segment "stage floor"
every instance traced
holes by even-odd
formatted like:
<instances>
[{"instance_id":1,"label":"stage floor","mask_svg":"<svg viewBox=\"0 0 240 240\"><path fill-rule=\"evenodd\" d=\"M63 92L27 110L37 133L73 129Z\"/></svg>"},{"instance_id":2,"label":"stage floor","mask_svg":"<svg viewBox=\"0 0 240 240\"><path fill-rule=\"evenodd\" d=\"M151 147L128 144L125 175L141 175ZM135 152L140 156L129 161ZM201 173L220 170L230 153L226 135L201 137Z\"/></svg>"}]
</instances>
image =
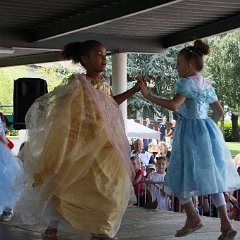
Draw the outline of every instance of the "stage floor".
<instances>
[{"instance_id":1,"label":"stage floor","mask_svg":"<svg viewBox=\"0 0 240 240\"><path fill-rule=\"evenodd\" d=\"M219 219L207 217L202 217L202 221L205 226L189 236L179 238L174 238L175 231L183 226L185 219L185 215L182 213L177 213L168 211L152 210L140 208L133 206L129 206L124 216L121 227L117 236L121 240L171 240L175 239L188 240L217 240L220 234L220 224ZM21 225L18 224L13 220L7 223L0 223L0 240L40 240L43 227L38 225L31 226ZM75 235L69 234L59 234L57 240L89 240L89 235L87 234ZM235 228L239 231L235 240L240 240L240 222L234 221L233 224Z\"/></svg>"}]
</instances>

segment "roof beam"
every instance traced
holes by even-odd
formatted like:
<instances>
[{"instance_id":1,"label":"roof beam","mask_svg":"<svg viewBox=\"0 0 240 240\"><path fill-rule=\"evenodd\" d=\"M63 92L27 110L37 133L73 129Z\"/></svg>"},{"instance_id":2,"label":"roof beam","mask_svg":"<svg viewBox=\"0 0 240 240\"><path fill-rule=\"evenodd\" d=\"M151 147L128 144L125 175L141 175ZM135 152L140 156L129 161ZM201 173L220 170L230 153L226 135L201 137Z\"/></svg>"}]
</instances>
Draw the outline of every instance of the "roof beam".
<instances>
[{"instance_id":1,"label":"roof beam","mask_svg":"<svg viewBox=\"0 0 240 240\"><path fill-rule=\"evenodd\" d=\"M196 40L197 39L206 37L214 35L221 33L238 28L240 27L240 14L235 15L216 22L208 24L204 24L203 26L195 27L187 31L180 32L176 34L172 35L170 35L162 39L161 40L163 47L165 48L173 46L187 42Z\"/></svg>"},{"instance_id":2,"label":"roof beam","mask_svg":"<svg viewBox=\"0 0 240 240\"><path fill-rule=\"evenodd\" d=\"M49 25L44 27L39 28L30 33L29 32L31 42L38 41L43 41L55 38L66 35L72 33L77 32L91 28L96 26L101 25L124 18L135 15L155 9L171 4L182 1L183 0L128 0L130 1L121 2L118 4L113 4L112 6L97 10L88 14L78 16L63 20Z\"/></svg>"},{"instance_id":3,"label":"roof beam","mask_svg":"<svg viewBox=\"0 0 240 240\"><path fill-rule=\"evenodd\" d=\"M42 42L32 43L31 46L26 47L25 43L13 48L15 51L16 56L11 56L2 58L0 57L0 67L13 66L30 64L35 63L41 63L57 61L61 60L60 54L63 46L68 42L72 41L72 39L80 39L80 41L84 41L89 39L88 35L81 34L76 32L73 37L69 35L64 37L66 39L53 39L46 42ZM115 38L106 36L93 35L91 38L101 42L106 46L108 52L124 52L131 53L135 52L140 53L161 53L165 51L162 47L161 42L157 39L121 38Z\"/></svg>"},{"instance_id":4,"label":"roof beam","mask_svg":"<svg viewBox=\"0 0 240 240\"><path fill-rule=\"evenodd\" d=\"M56 52L48 52L39 54L25 55L13 57L3 58L5 59L0 59L0 67L13 66L24 65L32 63L36 63L51 62L60 60L60 52L58 51Z\"/></svg>"}]
</instances>

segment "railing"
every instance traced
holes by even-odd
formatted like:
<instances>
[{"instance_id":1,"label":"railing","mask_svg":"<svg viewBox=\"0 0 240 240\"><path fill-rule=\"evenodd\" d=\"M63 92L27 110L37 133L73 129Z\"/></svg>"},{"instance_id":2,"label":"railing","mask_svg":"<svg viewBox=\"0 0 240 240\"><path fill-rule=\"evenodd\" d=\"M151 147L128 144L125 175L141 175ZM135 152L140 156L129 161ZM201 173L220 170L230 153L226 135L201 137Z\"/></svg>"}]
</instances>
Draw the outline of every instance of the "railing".
<instances>
[{"instance_id":1,"label":"railing","mask_svg":"<svg viewBox=\"0 0 240 240\"><path fill-rule=\"evenodd\" d=\"M193 203L196 210L200 215L212 217L218 217L217 211L215 207L212 202L211 196L193 196ZM138 193L137 206L140 207L141 203L141 202L140 198L143 197L145 205L143 207L148 209L151 208L158 208L158 205L155 200L156 199L156 195L154 197L150 203L149 200L149 194L153 195L152 194L151 189L154 189L152 188L158 186L163 186L165 182L160 182L148 180L143 181L139 182L139 185L142 184L144 185L144 192L142 196L141 197L140 190L141 190L139 186L138 188ZM233 193L235 194L230 194L230 195L225 193L225 197L227 204L227 209L230 220L231 219L235 220L240 221L240 190L238 190ZM183 212L183 209L178 199L174 196L168 196L169 200L170 198L171 206L167 209L163 209L166 210L177 212ZM162 191L161 188L157 188L159 189L159 194L158 199L160 199L162 195Z\"/></svg>"}]
</instances>

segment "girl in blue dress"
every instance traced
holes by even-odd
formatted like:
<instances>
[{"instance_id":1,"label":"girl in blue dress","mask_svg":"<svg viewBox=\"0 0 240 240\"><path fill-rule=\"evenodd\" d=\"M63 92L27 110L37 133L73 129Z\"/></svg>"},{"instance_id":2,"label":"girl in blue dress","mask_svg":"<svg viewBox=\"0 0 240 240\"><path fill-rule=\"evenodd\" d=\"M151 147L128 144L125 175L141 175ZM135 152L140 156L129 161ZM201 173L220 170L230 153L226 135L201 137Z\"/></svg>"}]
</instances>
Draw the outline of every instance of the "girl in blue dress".
<instances>
[{"instance_id":1,"label":"girl in blue dress","mask_svg":"<svg viewBox=\"0 0 240 240\"><path fill-rule=\"evenodd\" d=\"M178 118L173 137L172 151L167 173L164 191L169 194L173 194L178 197L185 210L187 218L184 227L176 232L176 237L180 237L185 236L197 230L203 226L200 218L194 208L191 198L192 194L196 194L201 196L210 194L214 203L218 210L221 221L221 234L218 240L233 240L238 232L233 228L227 214L225 198L223 192L233 191L240 188L240 180L235 167L230 153L227 147L222 134L216 123L221 118L224 113L213 88L200 73L203 67L203 55L209 54L209 46L205 44L200 40L195 40L194 45L182 49L179 53L177 59L177 70L181 78L176 85L176 95L170 100L164 99L151 95L144 84L141 85L141 90L144 97L149 100L161 106L177 112ZM208 116L208 111L210 105L213 112L211 119Z\"/></svg>"}]
</instances>

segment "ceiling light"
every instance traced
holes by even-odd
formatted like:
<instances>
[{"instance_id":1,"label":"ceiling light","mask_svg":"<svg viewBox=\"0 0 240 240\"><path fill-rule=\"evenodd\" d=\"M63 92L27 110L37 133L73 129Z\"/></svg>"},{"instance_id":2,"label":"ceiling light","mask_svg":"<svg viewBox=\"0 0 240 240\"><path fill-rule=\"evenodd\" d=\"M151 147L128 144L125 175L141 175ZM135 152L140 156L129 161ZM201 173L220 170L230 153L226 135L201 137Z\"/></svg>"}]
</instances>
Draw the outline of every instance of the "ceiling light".
<instances>
[{"instance_id":1,"label":"ceiling light","mask_svg":"<svg viewBox=\"0 0 240 240\"><path fill-rule=\"evenodd\" d=\"M0 54L13 54L14 53L14 49L10 48L0 48Z\"/></svg>"}]
</instances>

